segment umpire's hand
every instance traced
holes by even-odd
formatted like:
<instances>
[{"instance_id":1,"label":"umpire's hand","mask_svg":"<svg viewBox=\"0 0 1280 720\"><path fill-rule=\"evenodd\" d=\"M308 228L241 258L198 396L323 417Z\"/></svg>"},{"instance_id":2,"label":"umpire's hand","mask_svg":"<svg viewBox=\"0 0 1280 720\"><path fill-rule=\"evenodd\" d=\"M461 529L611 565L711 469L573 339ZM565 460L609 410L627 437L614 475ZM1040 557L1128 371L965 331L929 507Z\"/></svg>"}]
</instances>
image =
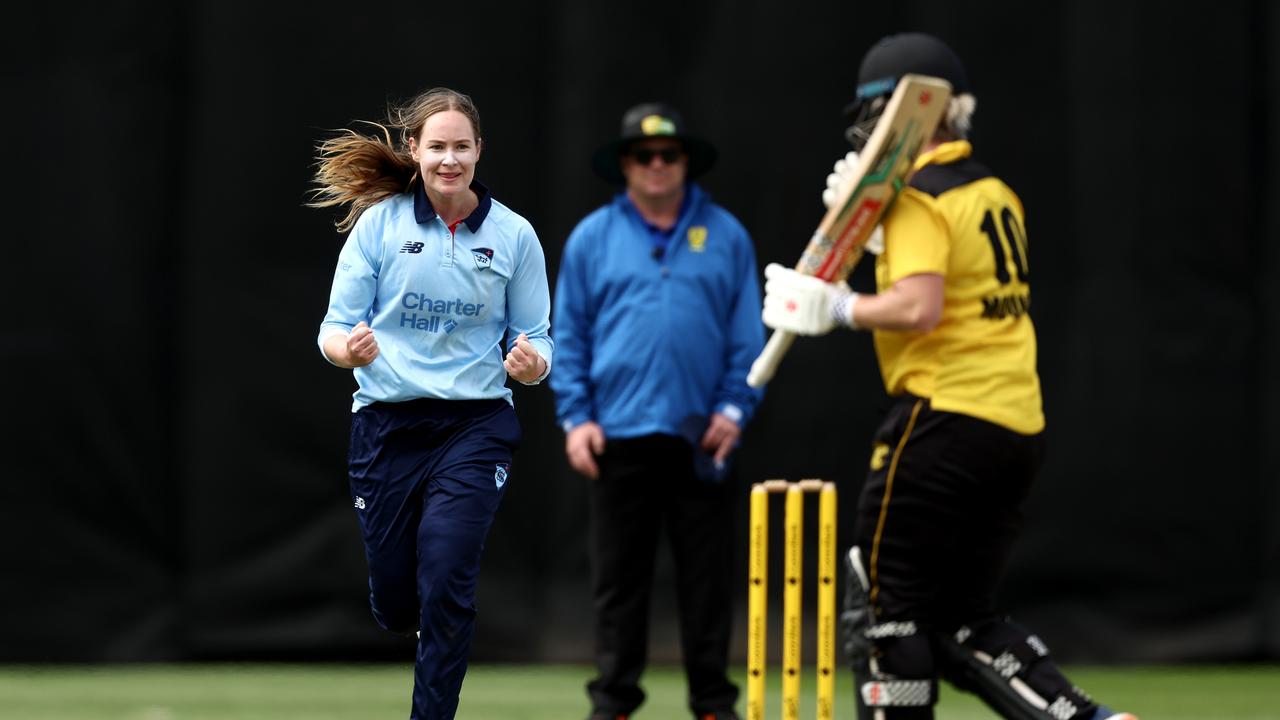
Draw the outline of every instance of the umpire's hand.
<instances>
[{"instance_id":1,"label":"umpire's hand","mask_svg":"<svg viewBox=\"0 0 1280 720\"><path fill-rule=\"evenodd\" d=\"M715 463L720 464L724 463L736 445L741 431L738 424L721 413L713 413L707 428L700 442L702 449L706 452L713 455Z\"/></svg>"},{"instance_id":2,"label":"umpire's hand","mask_svg":"<svg viewBox=\"0 0 1280 720\"><path fill-rule=\"evenodd\" d=\"M574 470L590 479L595 480L599 475L599 470L595 458L604 452L605 438L602 428L593 421L586 421L572 428L567 434L565 450L569 463Z\"/></svg>"}]
</instances>

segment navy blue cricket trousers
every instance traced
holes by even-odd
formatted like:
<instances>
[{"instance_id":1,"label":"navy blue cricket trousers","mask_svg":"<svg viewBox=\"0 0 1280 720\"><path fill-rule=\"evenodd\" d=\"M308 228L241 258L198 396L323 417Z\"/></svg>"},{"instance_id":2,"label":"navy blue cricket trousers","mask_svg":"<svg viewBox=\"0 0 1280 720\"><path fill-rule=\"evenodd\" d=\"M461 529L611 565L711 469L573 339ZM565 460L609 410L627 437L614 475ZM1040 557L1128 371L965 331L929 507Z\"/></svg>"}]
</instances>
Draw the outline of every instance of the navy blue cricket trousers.
<instances>
[{"instance_id":1,"label":"navy blue cricket trousers","mask_svg":"<svg viewBox=\"0 0 1280 720\"><path fill-rule=\"evenodd\" d=\"M411 720L447 720L454 717L467 664L476 615L475 598L482 548L510 476L512 457L522 435L513 407L504 400L447 400L423 399L394 403L372 403L353 415L349 459L349 477L353 502L361 526L368 564L372 613L381 628L409 635L419 631Z\"/></svg>"}]
</instances>

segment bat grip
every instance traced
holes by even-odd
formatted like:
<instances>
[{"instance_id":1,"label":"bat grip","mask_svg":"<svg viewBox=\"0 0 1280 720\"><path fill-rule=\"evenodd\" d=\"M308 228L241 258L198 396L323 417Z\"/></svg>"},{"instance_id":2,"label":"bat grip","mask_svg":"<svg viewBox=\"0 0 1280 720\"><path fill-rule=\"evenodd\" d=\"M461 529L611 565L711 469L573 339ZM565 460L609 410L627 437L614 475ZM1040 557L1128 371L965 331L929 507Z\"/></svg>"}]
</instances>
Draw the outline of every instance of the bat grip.
<instances>
[{"instance_id":1,"label":"bat grip","mask_svg":"<svg viewBox=\"0 0 1280 720\"><path fill-rule=\"evenodd\" d=\"M758 389L772 379L781 360L791 346L795 338L795 334L787 331L777 330L772 334L761 353L753 363L747 378L747 384Z\"/></svg>"}]
</instances>

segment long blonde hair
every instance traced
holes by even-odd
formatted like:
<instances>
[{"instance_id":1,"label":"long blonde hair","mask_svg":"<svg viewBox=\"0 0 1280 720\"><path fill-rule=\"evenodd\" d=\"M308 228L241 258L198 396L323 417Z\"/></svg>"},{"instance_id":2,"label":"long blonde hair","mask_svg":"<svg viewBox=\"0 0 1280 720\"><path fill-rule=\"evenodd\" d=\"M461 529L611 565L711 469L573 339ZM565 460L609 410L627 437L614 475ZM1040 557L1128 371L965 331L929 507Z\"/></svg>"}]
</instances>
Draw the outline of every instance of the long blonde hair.
<instances>
[{"instance_id":1,"label":"long blonde hair","mask_svg":"<svg viewBox=\"0 0 1280 720\"><path fill-rule=\"evenodd\" d=\"M462 112L470 121L478 147L481 141L479 115L470 96L447 88L438 87L425 91L407 103L389 107L385 123L360 121L376 128L380 133L367 136L350 129L339 130L337 136L323 141L317 147L316 173L313 180L317 186L307 207L322 208L349 204L347 214L335 223L339 232L349 231L364 210L391 196L409 191L417 177L418 167L409 150L409 139L418 138L428 118L437 113L451 110ZM398 140L393 140L392 130L398 131Z\"/></svg>"}]
</instances>

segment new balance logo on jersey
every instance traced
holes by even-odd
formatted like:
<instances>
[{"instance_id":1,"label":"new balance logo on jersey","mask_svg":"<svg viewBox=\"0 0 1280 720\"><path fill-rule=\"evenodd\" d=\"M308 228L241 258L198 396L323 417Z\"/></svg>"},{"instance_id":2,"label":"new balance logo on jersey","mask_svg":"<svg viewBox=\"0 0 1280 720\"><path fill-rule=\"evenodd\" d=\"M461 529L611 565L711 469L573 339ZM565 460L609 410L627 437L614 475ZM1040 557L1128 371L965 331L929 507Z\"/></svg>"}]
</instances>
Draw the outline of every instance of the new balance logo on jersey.
<instances>
[{"instance_id":1,"label":"new balance logo on jersey","mask_svg":"<svg viewBox=\"0 0 1280 720\"><path fill-rule=\"evenodd\" d=\"M494 252L491 248L473 248L471 251L476 264L479 270L484 270L490 268Z\"/></svg>"},{"instance_id":2,"label":"new balance logo on jersey","mask_svg":"<svg viewBox=\"0 0 1280 720\"><path fill-rule=\"evenodd\" d=\"M398 252L401 253L418 254L422 252L424 246L424 242L407 241Z\"/></svg>"}]
</instances>

